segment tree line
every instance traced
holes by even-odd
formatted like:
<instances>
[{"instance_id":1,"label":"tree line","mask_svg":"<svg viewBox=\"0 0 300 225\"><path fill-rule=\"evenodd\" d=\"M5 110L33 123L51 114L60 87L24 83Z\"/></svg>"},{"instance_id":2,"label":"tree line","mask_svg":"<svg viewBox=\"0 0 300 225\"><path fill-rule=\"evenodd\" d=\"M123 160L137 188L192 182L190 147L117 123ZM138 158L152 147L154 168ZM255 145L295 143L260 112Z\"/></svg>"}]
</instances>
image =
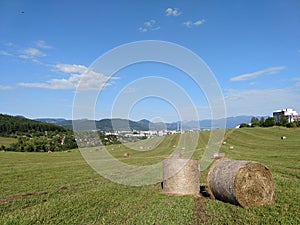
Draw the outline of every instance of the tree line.
<instances>
[{"instance_id":1,"label":"tree line","mask_svg":"<svg viewBox=\"0 0 300 225\"><path fill-rule=\"evenodd\" d=\"M9 146L0 146L1 150L11 151L28 152L41 152L56 151L60 151L77 148L77 144L72 131L68 130L63 127L53 124L32 120L23 117L0 114L0 136L16 138L18 140Z\"/></svg>"},{"instance_id":2,"label":"tree line","mask_svg":"<svg viewBox=\"0 0 300 225\"><path fill-rule=\"evenodd\" d=\"M74 137L72 133L72 131L66 132L61 132L59 133L52 131L49 132L46 132L46 135L40 135L32 134L22 135L17 137L17 142L13 143L8 147L1 146L2 151L3 150L9 151L26 152L41 152L58 151L62 151L77 148L77 144Z\"/></svg>"},{"instance_id":3,"label":"tree line","mask_svg":"<svg viewBox=\"0 0 300 225\"><path fill-rule=\"evenodd\" d=\"M55 131L60 132L64 132L67 130L66 129L60 126L53 124L37 121L18 116L14 116L2 114L0 114L0 135L3 136L8 136L17 135L21 133L36 132Z\"/></svg>"},{"instance_id":4,"label":"tree line","mask_svg":"<svg viewBox=\"0 0 300 225\"><path fill-rule=\"evenodd\" d=\"M244 123L240 124L240 128L247 127L267 127L278 126L282 126L290 128L296 127L300 127L300 121L289 122L287 117L283 115L281 115L278 122L274 117L269 117L265 119L264 117L259 118L255 117L252 117L251 120L251 125Z\"/></svg>"}]
</instances>

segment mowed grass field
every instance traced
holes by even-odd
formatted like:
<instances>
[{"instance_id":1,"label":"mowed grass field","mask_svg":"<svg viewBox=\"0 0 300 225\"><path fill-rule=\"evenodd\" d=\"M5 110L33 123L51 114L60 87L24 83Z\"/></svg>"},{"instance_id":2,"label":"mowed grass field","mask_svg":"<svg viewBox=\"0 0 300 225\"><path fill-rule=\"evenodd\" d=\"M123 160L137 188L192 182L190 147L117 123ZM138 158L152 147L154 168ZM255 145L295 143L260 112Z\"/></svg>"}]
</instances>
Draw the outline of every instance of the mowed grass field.
<instances>
[{"instance_id":1,"label":"mowed grass field","mask_svg":"<svg viewBox=\"0 0 300 225\"><path fill-rule=\"evenodd\" d=\"M160 183L145 186L133 187L114 183L96 173L84 160L79 150L74 150L70 152L36 153L0 152L0 224L300 224L300 129L289 129L278 127L272 128L254 128L232 129L226 131L225 139L227 144L221 146L220 152L226 152L228 157L233 159L252 160L260 162L267 166L272 173L275 183L275 200L273 205L247 209L202 196L170 196L162 194ZM128 164L141 165L148 165L156 162L168 156L178 144L179 135L170 135L159 141L156 148L148 151L138 151L132 150L125 146L117 145L107 147L108 151L117 158ZM194 157L200 157L205 149L209 136L209 131L200 132L200 136ZM153 148L153 143L146 140L130 148ZM206 178L208 170L201 171L200 179L202 187L206 185ZM131 158L123 158L124 153L129 153ZM286 140L280 140L282 135L286 136ZM229 146L234 146L234 150L229 150Z\"/></svg>"}]
</instances>

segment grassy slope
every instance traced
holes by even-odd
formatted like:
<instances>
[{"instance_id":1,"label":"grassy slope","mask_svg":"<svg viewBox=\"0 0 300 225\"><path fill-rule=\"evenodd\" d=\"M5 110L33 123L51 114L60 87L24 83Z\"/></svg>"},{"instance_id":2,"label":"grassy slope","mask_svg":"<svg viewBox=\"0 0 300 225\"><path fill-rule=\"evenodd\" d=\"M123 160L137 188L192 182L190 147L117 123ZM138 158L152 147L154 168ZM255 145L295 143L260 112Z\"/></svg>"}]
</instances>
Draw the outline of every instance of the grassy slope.
<instances>
[{"instance_id":1,"label":"grassy slope","mask_svg":"<svg viewBox=\"0 0 300 225\"><path fill-rule=\"evenodd\" d=\"M17 139L15 138L4 137L0 137L0 146L4 145L5 147L9 147L10 144L17 142Z\"/></svg>"},{"instance_id":2,"label":"grassy slope","mask_svg":"<svg viewBox=\"0 0 300 225\"><path fill-rule=\"evenodd\" d=\"M229 158L260 161L269 167L274 177L276 188L274 205L250 209L246 209L208 198L185 196L172 197L161 194L160 184L140 187L130 187L113 183L101 177L88 166L82 158L79 151L51 153L24 153L0 152L0 224L31 224L35 223L50 224L197 224L203 222L207 224L300 224L300 219L298 214L300 210L300 179L299 175L300 169L300 129L270 128L256 128L254 129L240 129L228 130L226 136L227 145L223 145L220 151L226 152ZM144 152L131 150L117 146L109 146L108 150L118 158L128 163L142 165L150 164L159 160L168 155L177 144L178 136L170 136L165 138L159 147L154 150ZM208 139L208 132L202 132L195 156L201 155ZM201 173L201 184L205 186L207 170ZM131 153L131 158L125 160L122 156L126 152ZM280 140L281 135L285 135L288 139ZM230 145L234 146L235 150L229 150Z\"/></svg>"}]
</instances>

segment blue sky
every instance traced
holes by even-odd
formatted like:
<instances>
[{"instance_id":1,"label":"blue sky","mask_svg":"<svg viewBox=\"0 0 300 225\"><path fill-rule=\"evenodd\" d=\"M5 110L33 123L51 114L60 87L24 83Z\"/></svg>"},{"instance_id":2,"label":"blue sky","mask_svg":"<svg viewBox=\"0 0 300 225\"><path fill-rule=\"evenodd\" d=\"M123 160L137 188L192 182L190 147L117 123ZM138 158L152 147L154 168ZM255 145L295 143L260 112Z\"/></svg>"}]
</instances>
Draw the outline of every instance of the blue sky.
<instances>
[{"instance_id":1,"label":"blue sky","mask_svg":"<svg viewBox=\"0 0 300 225\"><path fill-rule=\"evenodd\" d=\"M84 71L99 57L112 49L130 42L146 40L158 40L172 42L189 49L200 57L212 71L218 82L225 101L227 116L248 115L271 115L272 111L283 108L293 108L300 113L300 2L295 0L244 1L94 1L58 1L0 0L0 112L15 115L23 115L30 118L52 117L72 119L73 103L77 87ZM152 83L138 83L142 79L151 76L156 76L164 78L179 85L191 99L201 119L210 118L210 107L204 93L181 70L157 63L142 63L122 69L104 84L105 74L95 74L89 85L98 85L103 88L95 105L96 119L111 117L112 105L121 94L138 91L136 85L141 89L157 86ZM175 103L158 96L145 96L138 101L133 103L122 101L126 105L131 104L129 111L123 111L121 106L114 117L127 117L134 120L145 119L170 122L180 119L191 120L196 118L190 115L189 107L184 100ZM185 114L178 116L179 111Z\"/></svg>"}]
</instances>

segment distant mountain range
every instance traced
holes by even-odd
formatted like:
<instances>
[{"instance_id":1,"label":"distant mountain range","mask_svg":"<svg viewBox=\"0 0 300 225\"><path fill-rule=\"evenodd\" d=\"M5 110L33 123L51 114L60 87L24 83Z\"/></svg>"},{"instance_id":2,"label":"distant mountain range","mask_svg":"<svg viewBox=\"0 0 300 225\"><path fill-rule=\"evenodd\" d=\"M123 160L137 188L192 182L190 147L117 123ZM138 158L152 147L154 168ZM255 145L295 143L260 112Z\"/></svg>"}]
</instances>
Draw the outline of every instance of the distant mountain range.
<instances>
[{"instance_id":1,"label":"distant mountain range","mask_svg":"<svg viewBox=\"0 0 300 225\"><path fill-rule=\"evenodd\" d=\"M181 130L202 129L211 129L212 120L188 121L168 123L154 123L150 121L145 119L138 121L133 121L125 119L103 119L94 121L85 119L87 120L76 120L76 124L81 126L82 130L88 130L95 122L96 128L102 131L110 131L117 130L121 131L134 130L140 131L141 130L163 130L165 129L172 130L183 129ZM243 123L250 123L252 116L238 116L234 117L230 117L226 118L226 128L234 128ZM56 124L64 127L68 129L72 129L73 121L60 118L56 119L52 118L39 118L34 120L50 123ZM218 120L214 120L214 128L220 128L224 121L224 119L220 119Z\"/></svg>"}]
</instances>

